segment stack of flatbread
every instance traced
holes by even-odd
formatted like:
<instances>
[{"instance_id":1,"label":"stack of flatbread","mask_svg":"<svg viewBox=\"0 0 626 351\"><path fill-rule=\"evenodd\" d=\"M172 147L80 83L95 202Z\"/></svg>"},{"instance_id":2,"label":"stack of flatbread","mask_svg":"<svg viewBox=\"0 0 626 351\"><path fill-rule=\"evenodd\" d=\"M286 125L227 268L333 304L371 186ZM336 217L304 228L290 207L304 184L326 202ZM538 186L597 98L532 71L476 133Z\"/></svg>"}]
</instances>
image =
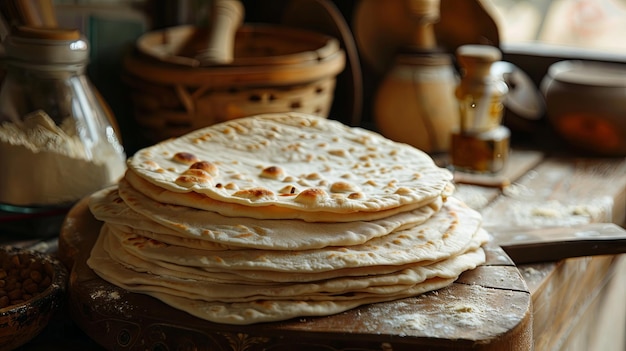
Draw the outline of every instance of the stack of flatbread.
<instances>
[{"instance_id":1,"label":"stack of flatbread","mask_svg":"<svg viewBox=\"0 0 626 351\"><path fill-rule=\"evenodd\" d=\"M481 247L489 238L481 226L481 216L452 196L454 189L450 172L435 165L428 155L410 146L394 142L367 130L346 126L336 121L296 113L263 115L238 119L215 125L140 150L129 160L126 176L117 185L92 194L89 205L95 217L104 223L87 264L102 278L129 291L147 294L200 318L219 323L244 324L335 314L361 305L413 296L449 285L463 272L474 268L486 259Z\"/></svg>"}]
</instances>

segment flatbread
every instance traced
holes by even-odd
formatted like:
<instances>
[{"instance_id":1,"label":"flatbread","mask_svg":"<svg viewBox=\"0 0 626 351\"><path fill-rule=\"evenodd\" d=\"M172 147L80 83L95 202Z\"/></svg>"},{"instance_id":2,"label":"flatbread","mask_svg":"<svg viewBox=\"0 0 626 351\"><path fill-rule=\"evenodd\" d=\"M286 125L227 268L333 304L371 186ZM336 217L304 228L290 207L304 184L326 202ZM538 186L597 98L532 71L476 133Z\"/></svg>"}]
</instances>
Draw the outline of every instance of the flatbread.
<instances>
[{"instance_id":1,"label":"flatbread","mask_svg":"<svg viewBox=\"0 0 626 351\"><path fill-rule=\"evenodd\" d=\"M277 207L291 209L296 212L357 213L374 213L399 207L428 203L442 195L452 180L452 173L435 165L431 157L416 148L390 140L376 133L361 128L349 127L337 121L298 113L283 113L262 115L232 120L198 130L178 138L165 141L139 151L128 160L128 168L133 174L162 189L175 193L196 193L221 202L257 207L256 213L272 216L268 212ZM144 191L134 183L136 189Z\"/></svg>"},{"instance_id":2,"label":"flatbread","mask_svg":"<svg viewBox=\"0 0 626 351\"><path fill-rule=\"evenodd\" d=\"M378 295L350 300L304 301L296 300L279 300L273 301L263 300L235 303L211 302L172 295L166 293L150 292L146 293L176 308L199 318L218 323L226 323L236 325L244 325L265 322L275 322L299 317L316 316L326 316L346 311L367 304L398 300L404 298L411 297L448 286L454 282L456 278L448 279L435 277L395 294L385 295Z\"/></svg>"},{"instance_id":3,"label":"flatbread","mask_svg":"<svg viewBox=\"0 0 626 351\"><path fill-rule=\"evenodd\" d=\"M362 244L371 239L423 223L439 210L444 202L439 198L423 207L378 220L334 223L330 222L310 223L299 220L261 220L244 217L227 217L214 212L201 210L183 206L159 203L147 197L122 180L117 187L106 188L92 195L89 204L91 211L97 219L111 223L130 226L142 231L141 235L176 245L201 249L248 248L278 250L304 250L320 248L328 246L345 246ZM206 242L214 244L208 246Z\"/></svg>"},{"instance_id":4,"label":"flatbread","mask_svg":"<svg viewBox=\"0 0 626 351\"><path fill-rule=\"evenodd\" d=\"M394 273L421 265L427 265L435 263L434 261L422 261L418 263L410 263L402 265L368 266L304 274L287 272L268 272L257 270L230 270L206 269L199 267L183 266L163 261L147 261L124 249L119 239L128 236L132 237L137 235L126 232L120 232L107 223L102 227L103 235L109 235L103 242L104 249L114 261L140 272L149 272L159 275L172 275L177 277L225 283L240 283L244 282L249 285L263 285L279 283L293 283L313 282L342 277L358 277L366 275L374 276ZM482 229L472 238L470 243L463 252L478 250L488 239L488 233Z\"/></svg>"},{"instance_id":5,"label":"flatbread","mask_svg":"<svg viewBox=\"0 0 626 351\"><path fill-rule=\"evenodd\" d=\"M441 209L424 224L373 239L361 245L330 247L311 250L235 250L211 251L170 245L134 236L123 238L123 247L137 256L150 261L163 261L182 266L191 266L228 271L244 270L276 271L306 274L347 268L394 265L400 265L422 261L436 261L462 252L469 244L481 227L481 216L458 200L450 197Z\"/></svg>"},{"instance_id":6,"label":"flatbread","mask_svg":"<svg viewBox=\"0 0 626 351\"><path fill-rule=\"evenodd\" d=\"M418 209L440 200L444 200L454 193L455 188L452 182L448 182L440 196L426 197L420 202L373 212L367 211L358 211L346 213L340 213L324 211L305 211L272 205L262 206L248 206L236 203L223 202L195 192L180 193L167 190L153 184L138 176L131 170L127 170L124 179L132 187L153 200L161 203L179 205L218 213L225 216L236 217L245 217L268 220L275 219L297 219L307 222L321 222L340 223L345 222L368 221L386 218L400 213Z\"/></svg>"},{"instance_id":7,"label":"flatbread","mask_svg":"<svg viewBox=\"0 0 626 351\"><path fill-rule=\"evenodd\" d=\"M408 269L398 274L384 277L362 277L362 281L342 278L336 281L316 284L274 286L261 289L257 286L233 285L219 285L201 280L196 281L163 275L154 275L129 269L111 259L103 248L102 242L107 235L101 235L93 250L89 260L96 273L106 280L129 291L150 295L169 305L203 319L214 322L240 325L284 320L296 317L329 315L341 312L366 304L394 300L419 294L449 285L464 271L472 268L484 261L484 252L480 249L427 266ZM231 294L243 291L262 294L246 298L233 298ZM218 291L218 295L226 295L225 301L211 299L209 291ZM407 284L394 284L368 288L377 282L404 282ZM321 291L321 294L296 294L301 291ZM328 288L337 290L335 294L322 293ZM341 294L341 288L356 287L353 291L346 290ZM290 296L291 291L297 295Z\"/></svg>"},{"instance_id":8,"label":"flatbread","mask_svg":"<svg viewBox=\"0 0 626 351\"><path fill-rule=\"evenodd\" d=\"M274 283L261 285L244 282L227 282L208 280L201 276L194 278L188 276L182 277L177 272L160 269L157 275L154 270L143 270L136 258L121 262L114 260L111 249L105 249L106 243L101 241L96 249L105 252L96 252L91 263L101 274L114 276L128 286L140 285L145 286L154 285L156 290L173 294L177 291L182 295L195 299L203 299L207 301L240 302L258 300L256 299L273 300L291 298L298 298L302 300L345 300L371 294L394 294L434 276L449 278L457 277L463 271L474 268L485 260L484 251L479 247L455 256L427 265L416 264L388 274L366 275L355 277L338 276L332 279L302 283ZM104 272L111 269L109 262L117 262L126 267L125 271ZM103 262L96 263L97 257L104 258ZM106 241L109 237L105 234L101 240ZM159 269L156 265L151 269ZM104 255L108 252L109 256Z\"/></svg>"}]
</instances>

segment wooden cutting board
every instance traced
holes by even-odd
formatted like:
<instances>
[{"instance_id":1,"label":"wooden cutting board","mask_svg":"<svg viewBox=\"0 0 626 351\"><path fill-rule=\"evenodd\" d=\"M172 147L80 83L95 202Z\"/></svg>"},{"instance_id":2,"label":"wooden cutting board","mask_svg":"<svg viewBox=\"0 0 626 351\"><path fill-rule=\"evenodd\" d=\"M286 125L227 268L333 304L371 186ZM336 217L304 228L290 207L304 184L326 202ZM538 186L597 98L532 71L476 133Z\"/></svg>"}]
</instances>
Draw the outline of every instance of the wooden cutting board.
<instances>
[{"instance_id":1,"label":"wooden cutting board","mask_svg":"<svg viewBox=\"0 0 626 351\"><path fill-rule=\"evenodd\" d=\"M502 249L493 245L487 246L488 259L484 265L465 273L453 284L445 288L419 296L390 302L367 305L333 316L300 318L283 322L238 326L207 322L182 312L146 295L128 292L101 279L85 263L102 224L91 216L85 199L70 211L63 225L59 239L59 255L71 271L69 286L69 308L72 319L93 339L108 350L193 350L230 350L237 351L274 350L410 350L425 348L432 350L527 350L532 348L531 297L527 286L514 264Z\"/></svg>"}]
</instances>

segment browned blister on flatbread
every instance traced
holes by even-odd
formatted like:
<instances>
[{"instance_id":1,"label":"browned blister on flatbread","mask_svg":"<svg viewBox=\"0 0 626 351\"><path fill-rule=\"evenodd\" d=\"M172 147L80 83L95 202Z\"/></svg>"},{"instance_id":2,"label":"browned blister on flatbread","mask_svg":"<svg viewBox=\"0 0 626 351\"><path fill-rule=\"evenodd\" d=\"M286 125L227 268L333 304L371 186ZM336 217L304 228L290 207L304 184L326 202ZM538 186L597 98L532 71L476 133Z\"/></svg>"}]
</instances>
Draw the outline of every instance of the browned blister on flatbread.
<instances>
[{"instance_id":1,"label":"browned blister on flatbread","mask_svg":"<svg viewBox=\"0 0 626 351\"><path fill-rule=\"evenodd\" d=\"M332 120L294 113L264 115L234 120L208 127L181 137L163 142L139 151L128 162L130 172L148 182L166 191L177 193L197 193L221 202L257 207L261 213L270 206L302 211L334 213L377 212L396 208L407 209L430 202L441 196L453 178L448 170L438 167L428 155L408 145L395 142L365 129L349 127ZM208 176L202 173L190 173L190 165L211 165L210 171L203 167L192 167L208 172ZM285 192L285 186L294 186ZM296 196L277 196L284 194Z\"/></svg>"}]
</instances>

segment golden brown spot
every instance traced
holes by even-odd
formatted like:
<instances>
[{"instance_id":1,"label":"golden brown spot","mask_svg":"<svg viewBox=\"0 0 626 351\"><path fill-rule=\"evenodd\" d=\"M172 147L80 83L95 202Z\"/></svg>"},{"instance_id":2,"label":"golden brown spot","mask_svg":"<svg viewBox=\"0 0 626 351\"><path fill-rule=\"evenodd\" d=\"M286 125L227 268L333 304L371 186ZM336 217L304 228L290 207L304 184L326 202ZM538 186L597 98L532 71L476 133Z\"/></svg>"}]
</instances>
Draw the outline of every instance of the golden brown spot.
<instances>
[{"instance_id":1,"label":"golden brown spot","mask_svg":"<svg viewBox=\"0 0 626 351\"><path fill-rule=\"evenodd\" d=\"M239 124L234 124L233 127L237 133L238 132L240 134L246 134L248 133L248 129L243 126Z\"/></svg>"},{"instance_id":2,"label":"golden brown spot","mask_svg":"<svg viewBox=\"0 0 626 351\"><path fill-rule=\"evenodd\" d=\"M205 171L200 169L187 169L181 174L183 175L187 175L199 177L204 178L211 178L211 177L208 172Z\"/></svg>"},{"instance_id":3,"label":"golden brown spot","mask_svg":"<svg viewBox=\"0 0 626 351\"><path fill-rule=\"evenodd\" d=\"M206 161L199 161L194 163L188 168L191 169L199 169L207 172L212 176L217 176L219 171L218 167L214 164L210 162Z\"/></svg>"},{"instance_id":4,"label":"golden brown spot","mask_svg":"<svg viewBox=\"0 0 626 351\"><path fill-rule=\"evenodd\" d=\"M361 192L353 192L348 195L348 198L351 199L356 200L365 198L365 195Z\"/></svg>"},{"instance_id":5,"label":"golden brown spot","mask_svg":"<svg viewBox=\"0 0 626 351\"><path fill-rule=\"evenodd\" d=\"M343 182L339 181L341 182L336 182L331 185L330 187L330 191L336 193L340 193L355 192L359 190L356 186L350 183L346 182Z\"/></svg>"},{"instance_id":6,"label":"golden brown spot","mask_svg":"<svg viewBox=\"0 0 626 351\"><path fill-rule=\"evenodd\" d=\"M149 170L154 171L161 169L161 167L156 162L152 161L146 161L142 162L143 167L144 167Z\"/></svg>"},{"instance_id":7,"label":"golden brown spot","mask_svg":"<svg viewBox=\"0 0 626 351\"><path fill-rule=\"evenodd\" d=\"M230 182L225 185L224 184L224 188L230 190L234 190L238 189L238 186L234 183Z\"/></svg>"},{"instance_id":8,"label":"golden brown spot","mask_svg":"<svg viewBox=\"0 0 626 351\"><path fill-rule=\"evenodd\" d=\"M283 169L277 166L269 166L271 167L267 167L262 170L259 176L263 178L274 179L280 179L284 177L284 173Z\"/></svg>"},{"instance_id":9,"label":"golden brown spot","mask_svg":"<svg viewBox=\"0 0 626 351\"><path fill-rule=\"evenodd\" d=\"M375 180L369 179L371 180L368 180L363 184L373 186L377 186L377 182L373 181Z\"/></svg>"},{"instance_id":10,"label":"golden brown spot","mask_svg":"<svg viewBox=\"0 0 626 351\"><path fill-rule=\"evenodd\" d=\"M292 185L287 185L279 190L279 193L285 195L294 195L298 193L298 191L296 187Z\"/></svg>"},{"instance_id":11,"label":"golden brown spot","mask_svg":"<svg viewBox=\"0 0 626 351\"><path fill-rule=\"evenodd\" d=\"M301 192L294 200L295 202L303 204L315 204L320 202L320 201L328 196L326 192L322 189L318 188L308 188Z\"/></svg>"},{"instance_id":12,"label":"golden brown spot","mask_svg":"<svg viewBox=\"0 0 626 351\"><path fill-rule=\"evenodd\" d=\"M171 159L175 162L183 164L191 164L200 160L193 154L186 152L177 152Z\"/></svg>"},{"instance_id":13,"label":"golden brown spot","mask_svg":"<svg viewBox=\"0 0 626 351\"><path fill-rule=\"evenodd\" d=\"M317 180L321 179L321 175L318 173L311 173L307 175L304 177L308 180Z\"/></svg>"},{"instance_id":14,"label":"golden brown spot","mask_svg":"<svg viewBox=\"0 0 626 351\"><path fill-rule=\"evenodd\" d=\"M265 228L258 226L253 226L254 230L258 235L265 236L269 234L269 233Z\"/></svg>"},{"instance_id":15,"label":"golden brown spot","mask_svg":"<svg viewBox=\"0 0 626 351\"><path fill-rule=\"evenodd\" d=\"M329 150L328 153L334 156L345 157L348 155L347 151L342 149L335 149L333 150Z\"/></svg>"},{"instance_id":16,"label":"golden brown spot","mask_svg":"<svg viewBox=\"0 0 626 351\"><path fill-rule=\"evenodd\" d=\"M301 148L302 144L300 143L294 143L286 146L285 150L288 151L299 151Z\"/></svg>"},{"instance_id":17,"label":"golden brown spot","mask_svg":"<svg viewBox=\"0 0 626 351\"><path fill-rule=\"evenodd\" d=\"M395 192L395 194L400 195L410 195L412 192L412 190L406 187L399 187Z\"/></svg>"},{"instance_id":18,"label":"golden brown spot","mask_svg":"<svg viewBox=\"0 0 626 351\"><path fill-rule=\"evenodd\" d=\"M249 199L255 201L263 199L270 199L274 197L274 193L270 190L262 187L254 187L256 188L243 189L233 193L233 196L243 198Z\"/></svg>"},{"instance_id":19,"label":"golden brown spot","mask_svg":"<svg viewBox=\"0 0 626 351\"><path fill-rule=\"evenodd\" d=\"M184 187L191 187L197 184L206 184L211 182L212 178L207 174L206 177L204 176L189 175L183 174L176 179L175 182L177 184Z\"/></svg>"},{"instance_id":20,"label":"golden brown spot","mask_svg":"<svg viewBox=\"0 0 626 351\"><path fill-rule=\"evenodd\" d=\"M185 230L188 229L188 226L184 224L180 223L174 223L173 226L174 226L181 229Z\"/></svg>"}]
</instances>

